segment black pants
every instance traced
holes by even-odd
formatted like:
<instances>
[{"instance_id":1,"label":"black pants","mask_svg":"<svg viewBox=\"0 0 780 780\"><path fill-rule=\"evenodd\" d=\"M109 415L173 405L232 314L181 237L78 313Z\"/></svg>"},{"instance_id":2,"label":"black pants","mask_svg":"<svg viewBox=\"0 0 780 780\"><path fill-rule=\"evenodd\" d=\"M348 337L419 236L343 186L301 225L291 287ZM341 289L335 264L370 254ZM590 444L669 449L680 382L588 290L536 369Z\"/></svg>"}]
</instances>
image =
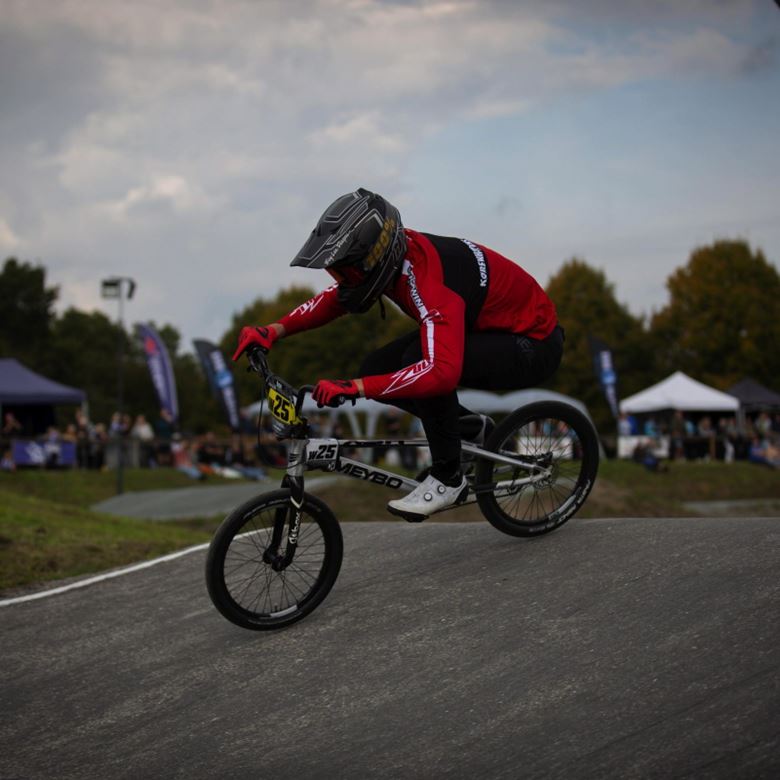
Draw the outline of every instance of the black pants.
<instances>
[{"instance_id":1,"label":"black pants","mask_svg":"<svg viewBox=\"0 0 780 780\"><path fill-rule=\"evenodd\" d=\"M563 350L564 333L560 325L546 339L540 340L505 332L466 333L463 369L458 385L466 388L499 391L517 390L538 385L554 373L560 362ZM448 479L458 470L460 461L460 437L458 427L458 417L472 412L459 404L457 391L445 395L422 399L395 399L387 402L417 416L421 419L430 446L433 463L433 475L440 479ZM358 374L364 376L391 373L421 360L422 356L419 331L414 331L367 355Z\"/></svg>"}]
</instances>

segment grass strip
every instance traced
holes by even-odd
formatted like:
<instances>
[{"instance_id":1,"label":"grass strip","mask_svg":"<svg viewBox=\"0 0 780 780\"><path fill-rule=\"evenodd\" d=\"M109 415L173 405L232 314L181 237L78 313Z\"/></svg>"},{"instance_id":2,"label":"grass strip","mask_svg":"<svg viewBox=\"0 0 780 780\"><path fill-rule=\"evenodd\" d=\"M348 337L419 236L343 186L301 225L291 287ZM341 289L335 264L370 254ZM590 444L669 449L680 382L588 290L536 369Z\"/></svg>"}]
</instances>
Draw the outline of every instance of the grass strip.
<instances>
[{"instance_id":1,"label":"grass strip","mask_svg":"<svg viewBox=\"0 0 780 780\"><path fill-rule=\"evenodd\" d=\"M206 530L196 530L181 524L167 523L163 524L98 514L85 509L0 489L0 593L13 588L97 572L145 560L209 540L211 534Z\"/></svg>"},{"instance_id":2,"label":"grass strip","mask_svg":"<svg viewBox=\"0 0 780 780\"><path fill-rule=\"evenodd\" d=\"M209 540L221 518L194 518L190 520L160 523L112 516L92 512L88 507L115 494L115 475L109 472L68 471L64 472L22 471L0 475L0 591L97 572L141 561ZM609 461L602 463L594 490L577 517L678 517L697 514L683 504L694 501L780 500L780 471L743 463L672 463L668 472L653 473L632 462ZM395 519L385 511L386 502L399 494L394 491L345 477L313 491L328 504L340 521L385 521ZM146 490L196 486L188 477L168 469L150 470L127 470L125 484L127 490ZM475 505L433 517L432 522L485 521ZM211 478L205 484L224 484L228 481ZM278 473L267 489L278 486Z\"/></svg>"}]
</instances>

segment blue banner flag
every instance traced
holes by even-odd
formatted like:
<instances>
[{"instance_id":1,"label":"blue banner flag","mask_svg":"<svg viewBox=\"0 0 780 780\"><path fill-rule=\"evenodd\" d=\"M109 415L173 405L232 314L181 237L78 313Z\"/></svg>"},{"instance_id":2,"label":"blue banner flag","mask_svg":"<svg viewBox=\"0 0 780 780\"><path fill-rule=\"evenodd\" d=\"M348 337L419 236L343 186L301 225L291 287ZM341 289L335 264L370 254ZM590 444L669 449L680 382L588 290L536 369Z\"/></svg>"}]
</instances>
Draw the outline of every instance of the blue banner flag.
<instances>
[{"instance_id":1,"label":"blue banner flag","mask_svg":"<svg viewBox=\"0 0 780 780\"><path fill-rule=\"evenodd\" d=\"M158 396L161 407L168 411L174 423L178 422L179 412L176 384L171 361L166 347L159 335L151 325L138 324L136 329L145 354L152 381Z\"/></svg>"},{"instance_id":2,"label":"blue banner flag","mask_svg":"<svg viewBox=\"0 0 780 780\"><path fill-rule=\"evenodd\" d=\"M208 380L212 393L219 400L224 411L229 425L233 431L239 431L240 421L233 376L219 347L210 342L203 340L194 340L193 342Z\"/></svg>"},{"instance_id":3,"label":"blue banner flag","mask_svg":"<svg viewBox=\"0 0 780 780\"><path fill-rule=\"evenodd\" d=\"M614 368L611 349L602 341L593 337L589 337L595 372L604 392L612 413L615 418L619 417L617 388L617 376Z\"/></svg>"}]
</instances>

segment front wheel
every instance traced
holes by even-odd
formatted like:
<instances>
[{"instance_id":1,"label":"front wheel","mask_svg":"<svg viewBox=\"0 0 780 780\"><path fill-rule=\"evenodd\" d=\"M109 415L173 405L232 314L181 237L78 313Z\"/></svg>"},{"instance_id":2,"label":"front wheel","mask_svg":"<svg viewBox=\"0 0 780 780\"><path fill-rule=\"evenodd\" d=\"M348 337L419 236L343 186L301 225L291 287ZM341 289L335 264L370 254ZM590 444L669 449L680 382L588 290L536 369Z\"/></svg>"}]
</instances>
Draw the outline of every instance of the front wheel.
<instances>
[{"instance_id":1,"label":"front wheel","mask_svg":"<svg viewBox=\"0 0 780 780\"><path fill-rule=\"evenodd\" d=\"M297 545L292 561L279 565L286 552L291 505L289 489L279 489L251 499L228 515L217 531L210 545L206 563L206 581L209 594L214 604L224 617L242 627L255 630L265 630L285 627L309 614L323 601L336 581L343 557L343 540L339 524L332 512L322 501L309 494L304 494Z\"/></svg>"},{"instance_id":2,"label":"front wheel","mask_svg":"<svg viewBox=\"0 0 780 780\"><path fill-rule=\"evenodd\" d=\"M560 526L575 514L587 497L595 481L599 460L599 449L597 435L590 421L574 407L556 400L530 404L511 413L492 433L485 444L485 449L524 461L530 468L482 459L478 461L475 478L478 505L486 519L500 531L515 536L534 536L549 532Z\"/></svg>"}]
</instances>

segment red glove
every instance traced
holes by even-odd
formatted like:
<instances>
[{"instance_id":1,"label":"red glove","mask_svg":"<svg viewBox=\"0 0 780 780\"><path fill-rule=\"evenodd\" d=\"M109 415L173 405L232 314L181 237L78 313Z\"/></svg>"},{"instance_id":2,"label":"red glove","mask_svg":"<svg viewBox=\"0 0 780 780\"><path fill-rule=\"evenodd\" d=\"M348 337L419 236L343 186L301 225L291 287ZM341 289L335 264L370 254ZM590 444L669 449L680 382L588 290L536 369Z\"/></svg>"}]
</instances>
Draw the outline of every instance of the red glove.
<instances>
[{"instance_id":1,"label":"red glove","mask_svg":"<svg viewBox=\"0 0 780 780\"><path fill-rule=\"evenodd\" d=\"M353 380L319 380L315 386L312 393L312 397L320 408L324 406L328 406L332 408L336 408L348 400L352 400L354 406L355 401L359 396L359 390L356 384Z\"/></svg>"},{"instance_id":2,"label":"red glove","mask_svg":"<svg viewBox=\"0 0 780 780\"><path fill-rule=\"evenodd\" d=\"M240 332L237 348L232 358L235 362L249 347L256 346L260 347L265 353L269 352L278 336L274 328L266 327L244 326Z\"/></svg>"}]
</instances>

